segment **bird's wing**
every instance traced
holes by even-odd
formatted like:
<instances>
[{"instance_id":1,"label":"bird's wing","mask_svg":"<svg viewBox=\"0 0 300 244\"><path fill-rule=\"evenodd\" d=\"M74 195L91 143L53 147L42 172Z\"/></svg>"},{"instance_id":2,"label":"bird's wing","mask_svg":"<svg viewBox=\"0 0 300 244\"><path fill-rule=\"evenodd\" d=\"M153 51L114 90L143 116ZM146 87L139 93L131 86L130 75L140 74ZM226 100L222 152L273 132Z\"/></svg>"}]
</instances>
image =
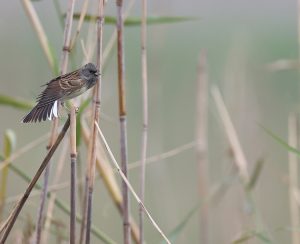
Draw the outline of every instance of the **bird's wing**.
<instances>
[{"instance_id":1,"label":"bird's wing","mask_svg":"<svg viewBox=\"0 0 300 244\"><path fill-rule=\"evenodd\" d=\"M46 84L47 86L43 92L37 97L38 106L40 107L45 106L49 104L53 104L54 102L71 94L74 93L82 88L85 84L85 83L79 76L78 71L73 71L73 72L63 75L60 76L52 80Z\"/></svg>"}]
</instances>

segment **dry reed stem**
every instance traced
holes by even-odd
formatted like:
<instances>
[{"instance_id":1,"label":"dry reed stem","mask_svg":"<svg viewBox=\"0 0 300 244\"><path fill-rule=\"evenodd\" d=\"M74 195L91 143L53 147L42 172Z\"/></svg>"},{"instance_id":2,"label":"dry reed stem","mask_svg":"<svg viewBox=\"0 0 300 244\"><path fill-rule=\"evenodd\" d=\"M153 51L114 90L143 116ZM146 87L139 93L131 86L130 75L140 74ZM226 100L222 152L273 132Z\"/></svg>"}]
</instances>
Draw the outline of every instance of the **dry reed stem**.
<instances>
[{"instance_id":1,"label":"dry reed stem","mask_svg":"<svg viewBox=\"0 0 300 244\"><path fill-rule=\"evenodd\" d=\"M297 201L296 201L294 193L296 189L298 192L298 163L297 156L294 152L290 152L288 153L289 159L289 191L290 209L290 213L291 227L293 228L297 228L300 226L299 215L299 209L297 205ZM296 114L292 113L289 115L288 122L288 139L289 145L295 148L297 148L297 119ZM300 242L300 237L298 232L296 231L291 231L291 236L292 244L299 244Z\"/></svg>"},{"instance_id":2,"label":"dry reed stem","mask_svg":"<svg viewBox=\"0 0 300 244\"><path fill-rule=\"evenodd\" d=\"M79 244L83 244L85 237L85 230L87 222L87 209L88 185L88 180L87 173L86 173L84 185L84 189L82 203L82 220L80 228L79 243Z\"/></svg>"},{"instance_id":3,"label":"dry reed stem","mask_svg":"<svg viewBox=\"0 0 300 244\"><path fill-rule=\"evenodd\" d=\"M74 244L76 240L76 175L77 160L76 141L76 115L74 106L73 105L70 111L70 140L71 150L70 154L71 162L71 180L70 201L71 209L70 222L70 243Z\"/></svg>"},{"instance_id":4,"label":"dry reed stem","mask_svg":"<svg viewBox=\"0 0 300 244\"><path fill-rule=\"evenodd\" d=\"M94 183L95 174L96 152L97 144L96 146L97 140L96 141L97 134L97 130L94 121L98 123L100 115L101 88L102 78L102 74L101 76L103 62L102 57L103 36L104 14L104 4L103 0L99 0L98 7L97 30L97 44L96 42L97 48L96 52L97 54L97 68L100 73L98 81L94 89L94 100L93 109L94 107L92 122L92 132L91 147L88 166L88 176L87 174L88 180L87 204L86 227L86 236L85 234L86 239L85 243L88 244L90 243L90 233L92 213L92 198Z\"/></svg>"},{"instance_id":5,"label":"dry reed stem","mask_svg":"<svg viewBox=\"0 0 300 244\"><path fill-rule=\"evenodd\" d=\"M115 43L117 39L117 30L114 30L103 52L103 61L104 65L106 63L109 56L113 47L114 47ZM135 2L135 0L130 0L128 4L124 13L124 18L126 19L130 12Z\"/></svg>"},{"instance_id":6,"label":"dry reed stem","mask_svg":"<svg viewBox=\"0 0 300 244\"><path fill-rule=\"evenodd\" d=\"M123 33L124 29L123 16L123 0L116 0L117 16L117 22L116 26L117 30L117 52L118 74L118 82L119 104L119 108L120 130L120 147L121 165L123 173L127 177L128 158L127 147L127 128L125 96L125 65L124 58L125 60L124 49L124 40ZM127 184L122 180L123 204L123 230L124 244L131 244L130 233L130 226L129 222L130 208L130 204Z\"/></svg>"},{"instance_id":7,"label":"dry reed stem","mask_svg":"<svg viewBox=\"0 0 300 244\"><path fill-rule=\"evenodd\" d=\"M96 156L96 166L97 170L101 176L106 187L112 199L120 213L122 214L122 204L123 200L122 199L122 195L115 177L115 173L111 166L110 167L109 161L106 156L105 152L99 141L97 139L98 148ZM139 241L139 231L137 226L133 218L130 216L131 234L133 239L137 244ZM88 145L89 140L90 136L90 133L88 129L87 124L83 119L82 122L82 128L81 126L83 138L86 144Z\"/></svg>"},{"instance_id":8,"label":"dry reed stem","mask_svg":"<svg viewBox=\"0 0 300 244\"><path fill-rule=\"evenodd\" d=\"M166 236L162 231L153 218L147 209L134 190L132 186L125 175L122 171L117 162L112 152L109 147L103 134L97 122L95 122L95 124L99 133L101 140L102 141L104 145L106 150L108 153L114 165L117 169L118 172L129 189L140 206L141 205L143 208L143 210L146 214L150 220L153 225L157 230L163 238L168 244L170 244L170 242Z\"/></svg>"},{"instance_id":9,"label":"dry reed stem","mask_svg":"<svg viewBox=\"0 0 300 244\"><path fill-rule=\"evenodd\" d=\"M234 127L221 95L219 89L215 86L211 87L211 92L214 99L225 130L227 136L232 150L234 155L234 161L238 170L240 178L246 186L249 181L249 175L247 166L248 164L246 160L245 156L242 150L241 145L238 138L237 133Z\"/></svg>"},{"instance_id":10,"label":"dry reed stem","mask_svg":"<svg viewBox=\"0 0 300 244\"><path fill-rule=\"evenodd\" d=\"M145 168L147 152L147 148L148 126L148 82L147 59L147 0L142 0L142 9L141 32L141 59L142 81L142 86L143 108L143 120L142 131L141 154L141 158L140 179L140 197L142 202L146 201L145 200ZM140 205L139 212L139 220L140 244L144 243L144 229L143 225L144 219L143 209Z\"/></svg>"},{"instance_id":11,"label":"dry reed stem","mask_svg":"<svg viewBox=\"0 0 300 244\"><path fill-rule=\"evenodd\" d=\"M298 30L297 29L298 39L298 61L300 61L300 0L298 0L297 3L297 28Z\"/></svg>"},{"instance_id":12,"label":"dry reed stem","mask_svg":"<svg viewBox=\"0 0 300 244\"><path fill-rule=\"evenodd\" d=\"M84 20L85 17L87 12L89 1L90 0L84 0L82 7L82 9L80 13L80 17L77 25L76 31L71 41L70 48L70 50L72 50L75 44L76 40L78 37L82 27Z\"/></svg>"},{"instance_id":13,"label":"dry reed stem","mask_svg":"<svg viewBox=\"0 0 300 244\"><path fill-rule=\"evenodd\" d=\"M55 204L56 194L54 193L55 194L51 194L49 201L48 208L46 216L47 216L45 223L45 234L44 232L42 243L47 243L48 237L48 231L50 227L51 222L50 220L52 217ZM68 146L67 141L65 141L62 148L59 159L58 160L57 166L54 178L53 183L54 184L58 183L62 173L65 160L67 152ZM49 186L49 191L47 192L50 192L50 188Z\"/></svg>"},{"instance_id":14,"label":"dry reed stem","mask_svg":"<svg viewBox=\"0 0 300 244\"><path fill-rule=\"evenodd\" d=\"M207 59L206 50L203 50L200 54L198 67L197 90L197 103L196 122L197 120L196 128L197 144L196 149L198 165L198 169L199 195L200 199L206 199L208 195L208 172L207 143L207 92L208 82ZM200 211L199 222L200 220L200 228L199 233L200 239L200 243L205 244L209 243L209 205L206 203L204 203Z\"/></svg>"},{"instance_id":15,"label":"dry reed stem","mask_svg":"<svg viewBox=\"0 0 300 244\"><path fill-rule=\"evenodd\" d=\"M70 217L70 244L74 244L76 240L76 168L77 160L76 137L76 117L75 108L72 102L70 102L70 150L71 148L70 155L71 164L70 167L71 180L70 199L71 210ZM65 74L67 72L68 60L69 59L71 36L73 20L73 16L75 3L75 0L68 0L68 6L65 23L62 52L61 63L61 74Z\"/></svg>"},{"instance_id":16,"label":"dry reed stem","mask_svg":"<svg viewBox=\"0 0 300 244\"><path fill-rule=\"evenodd\" d=\"M44 220L44 210L46 201L46 197L48 192L48 183L50 171L50 164L48 164L45 170L43 180L44 178L42 190L40 196L40 204L38 210L36 225L36 237L35 235L36 240L36 244L39 244L41 239L42 233L43 224Z\"/></svg>"},{"instance_id":17,"label":"dry reed stem","mask_svg":"<svg viewBox=\"0 0 300 244\"><path fill-rule=\"evenodd\" d=\"M156 155L151 156L146 158L146 165L151 164L155 162L161 161L177 155L185 151L193 148L196 147L198 142L197 141L193 141L193 142L188 143L178 147L172 149L166 152ZM141 160L130 163L129 162L128 170L131 170L137 168L141 166Z\"/></svg>"},{"instance_id":18,"label":"dry reed stem","mask_svg":"<svg viewBox=\"0 0 300 244\"><path fill-rule=\"evenodd\" d=\"M5 243L6 240L18 216L20 212L31 192L37 181L52 157L57 148L64 136L70 125L70 118L68 118L68 119L65 123L63 128L57 138L56 141L48 152L42 163L30 183L24 194L17 204L16 205L11 213L5 222L1 227L0 229L0 233L2 234L0 241L1 244Z\"/></svg>"},{"instance_id":19,"label":"dry reed stem","mask_svg":"<svg viewBox=\"0 0 300 244\"><path fill-rule=\"evenodd\" d=\"M55 69L55 63L54 58L51 52L49 43L47 37L43 28L36 12L33 6L32 1L28 0L23 0L22 2L24 7L31 22L36 32L42 48L47 59L48 63L52 70L53 72Z\"/></svg>"}]
</instances>

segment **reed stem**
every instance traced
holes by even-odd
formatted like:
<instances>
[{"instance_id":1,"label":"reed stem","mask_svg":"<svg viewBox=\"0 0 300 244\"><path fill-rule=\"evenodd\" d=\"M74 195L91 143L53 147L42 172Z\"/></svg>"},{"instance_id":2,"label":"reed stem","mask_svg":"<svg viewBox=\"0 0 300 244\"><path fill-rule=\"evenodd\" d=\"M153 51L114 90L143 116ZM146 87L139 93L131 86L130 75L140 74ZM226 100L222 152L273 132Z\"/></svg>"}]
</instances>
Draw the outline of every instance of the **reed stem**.
<instances>
[{"instance_id":1,"label":"reed stem","mask_svg":"<svg viewBox=\"0 0 300 244\"><path fill-rule=\"evenodd\" d=\"M123 0L116 0L117 16L117 47L118 69L118 80L119 102L119 108L120 130L120 143L121 159L121 163L122 171L127 178L128 157L127 152L127 126L126 115L125 92L125 72L124 51L124 47L123 32L124 28L123 17ZM130 206L128 192L128 188L125 182L122 180L123 204L123 235L124 239L123 244L131 244L130 233L130 226L129 222L130 210Z\"/></svg>"},{"instance_id":2,"label":"reed stem","mask_svg":"<svg viewBox=\"0 0 300 244\"><path fill-rule=\"evenodd\" d=\"M91 149L90 152L88 168L88 184L87 189L88 187L87 196L87 210L86 219L87 217L86 226L86 244L90 244L90 235L92 212L92 200L94 184L95 172L96 155L97 141L97 130L96 126L94 122L99 122L100 112L101 91L102 75L101 76L102 68L102 46L103 36L104 14L104 4L103 0L99 0L98 7L97 30L97 44L96 42L97 48L96 52L97 54L97 68L100 72L99 79L94 89L94 106L92 122L93 122L92 127Z\"/></svg>"},{"instance_id":3,"label":"reed stem","mask_svg":"<svg viewBox=\"0 0 300 244\"><path fill-rule=\"evenodd\" d=\"M143 203L145 199L145 168L147 152L147 148L148 126L148 83L147 60L147 0L142 0L142 10L141 33L141 57L142 79L142 86L143 108L143 122L142 131L141 154L141 158L140 179L140 198ZM144 220L144 215L142 206L140 206L139 211L139 218L140 244L144 243L144 228L143 224Z\"/></svg>"}]
</instances>

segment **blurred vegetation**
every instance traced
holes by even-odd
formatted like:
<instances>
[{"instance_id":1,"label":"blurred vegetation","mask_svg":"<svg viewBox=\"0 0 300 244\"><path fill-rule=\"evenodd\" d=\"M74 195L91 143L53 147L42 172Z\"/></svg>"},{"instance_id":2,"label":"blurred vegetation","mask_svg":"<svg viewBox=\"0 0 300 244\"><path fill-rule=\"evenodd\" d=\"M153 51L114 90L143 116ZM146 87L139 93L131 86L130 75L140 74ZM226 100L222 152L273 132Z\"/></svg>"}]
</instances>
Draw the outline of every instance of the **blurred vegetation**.
<instances>
[{"instance_id":1,"label":"blurred vegetation","mask_svg":"<svg viewBox=\"0 0 300 244\"><path fill-rule=\"evenodd\" d=\"M181 1L164 2L158 1L149 1L148 35L149 73L149 156L157 155L195 140L197 62L200 50L207 49L209 85L215 84L219 87L249 165L250 179L247 185L242 184L233 165L234 158L213 99L209 95L208 110L209 199L199 199L197 164L194 148L184 151L174 157L158 161L147 166L146 187L146 205L173 243L196 243L199 239L199 214L203 203L209 204L209 243L292 243L291 232L299 230L299 226L291 226L290 218L288 173L288 152L299 154L299 149L288 145L288 115L292 112L299 112L299 75L297 23L296 1L273 1L269 0L259 6L256 2L242 3L238 1L221 2L217 1L205 2L193 1L188 4ZM34 99L40 91L39 86L44 84L58 73L58 61L61 50L63 17L67 2L59 2L60 8L55 7L52 1L33 1L48 38L54 65L52 71L49 67L38 40L20 2L16 1L2 1L0 5L1 26L1 64L0 93L1 133L0 148L2 148L1 161L5 161L13 154L49 130L50 122L30 125L19 124L21 119L34 104ZM125 22L126 34L125 45L129 148L129 160L133 162L140 159L141 108L140 40L139 17L139 6L135 6ZM1 220L8 215L13 205L9 200L2 210L4 201L24 192L25 186L38 167L45 154L46 143L41 143L17 159L9 161L8 167L1 166L0 211ZM102 108L101 125L114 152L118 157L119 146L116 53L114 48L103 75ZM94 221L96 234L100 231L114 238L117 243L121 243L122 237L121 219L101 179L97 177L96 183ZM94 17L94 5L90 6L80 34L68 70L81 66L84 54L80 42L94 37L89 26ZM33 229L30 221L35 222L38 197L32 197L26 205L14 230L17 232L27 226L29 235ZM64 187L57 192L55 219L58 223L68 223L68 188ZM85 167L86 152L82 146L81 133L81 120L92 101L86 97L81 104L77 118L77 143L82 161L79 167ZM105 46L114 29L115 19L114 2L108 2L105 31ZM163 241L146 218L146 243L158 243ZM130 173L130 179L138 190L138 171L133 169ZM138 205L132 200L132 211L136 220ZM69 181L67 162L62 183ZM52 241L58 234L51 229ZM80 12L81 0L75 12ZM57 154L52 167L56 167ZM73 18L78 19L78 13ZM66 232L61 234L65 238Z\"/></svg>"}]
</instances>

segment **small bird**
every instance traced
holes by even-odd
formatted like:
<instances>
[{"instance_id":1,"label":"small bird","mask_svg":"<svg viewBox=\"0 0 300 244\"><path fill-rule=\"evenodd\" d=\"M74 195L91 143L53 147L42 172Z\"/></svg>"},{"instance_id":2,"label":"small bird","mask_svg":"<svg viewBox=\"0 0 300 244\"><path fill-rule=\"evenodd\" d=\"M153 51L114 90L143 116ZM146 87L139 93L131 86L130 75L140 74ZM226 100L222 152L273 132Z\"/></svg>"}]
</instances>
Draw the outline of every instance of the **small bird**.
<instances>
[{"instance_id":1,"label":"small bird","mask_svg":"<svg viewBox=\"0 0 300 244\"><path fill-rule=\"evenodd\" d=\"M37 122L45 121L47 119L51 120L55 117L58 117L58 110L59 104L65 101L80 95L95 85L97 81L100 74L95 65L90 62L82 67L72 72L65 74L53 79L43 86L47 86L41 94L37 98L37 105L22 119L22 123Z\"/></svg>"}]
</instances>

